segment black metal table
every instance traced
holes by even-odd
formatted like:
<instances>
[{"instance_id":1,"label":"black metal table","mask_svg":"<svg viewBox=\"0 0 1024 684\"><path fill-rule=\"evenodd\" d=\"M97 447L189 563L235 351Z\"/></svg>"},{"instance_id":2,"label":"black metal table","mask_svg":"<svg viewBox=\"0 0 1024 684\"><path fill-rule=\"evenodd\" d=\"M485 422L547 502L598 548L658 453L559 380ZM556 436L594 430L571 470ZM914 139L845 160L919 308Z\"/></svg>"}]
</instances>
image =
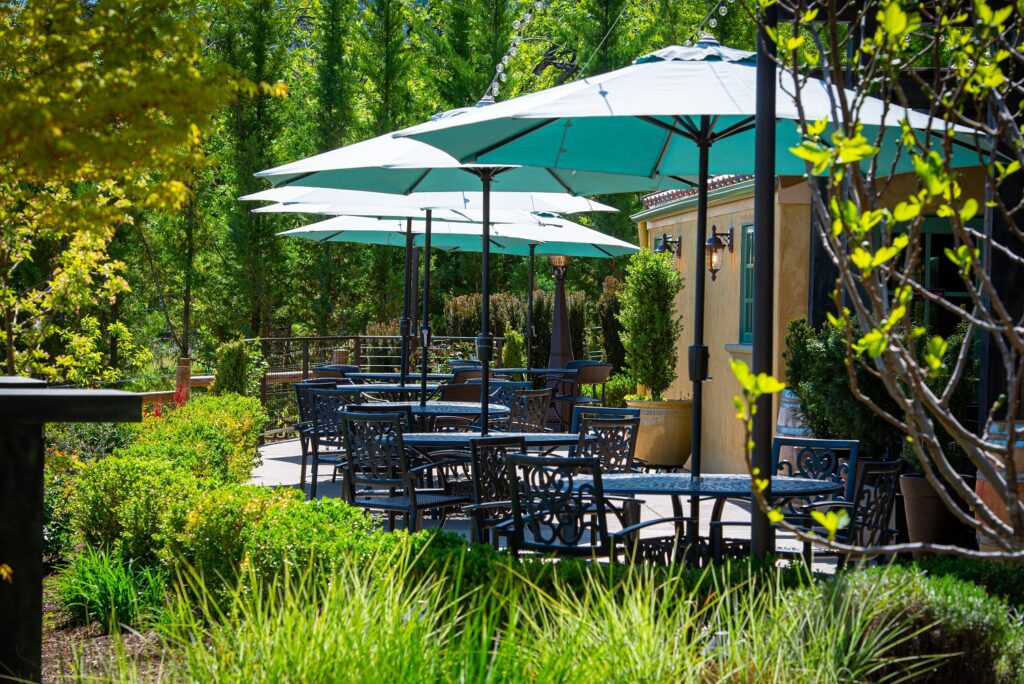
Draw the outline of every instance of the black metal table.
<instances>
[{"instance_id":1,"label":"black metal table","mask_svg":"<svg viewBox=\"0 0 1024 684\"><path fill-rule=\"evenodd\" d=\"M345 373L345 377L355 380L384 381L392 382L401 380L401 374L397 372L352 372L350 373ZM448 381L452 379L453 375L449 373L428 373L428 381ZM406 374L406 383L419 385L422 376L418 372Z\"/></svg>"},{"instance_id":2,"label":"black metal table","mask_svg":"<svg viewBox=\"0 0 1024 684\"><path fill-rule=\"evenodd\" d=\"M402 438L405 446L423 453L435 450L469 450L471 440L483 437L481 432L455 432L405 433ZM496 437L523 438L527 448L544 449L549 452L561 447L568 447L578 443L579 437L578 433L556 433L540 432L536 433L489 431L485 437Z\"/></svg>"},{"instance_id":3,"label":"black metal table","mask_svg":"<svg viewBox=\"0 0 1024 684\"><path fill-rule=\"evenodd\" d=\"M494 368L491 373L497 376L555 376L570 377L576 375L577 369L555 368Z\"/></svg>"},{"instance_id":4,"label":"black metal table","mask_svg":"<svg viewBox=\"0 0 1024 684\"><path fill-rule=\"evenodd\" d=\"M370 394L409 395L414 394L418 395L421 391L421 387L419 383L410 383L406 385L387 383L373 383L371 384L347 385L341 385L337 387L337 391L344 393L355 394ZM438 384L427 384L427 392L433 392L437 390Z\"/></svg>"},{"instance_id":5,"label":"black metal table","mask_svg":"<svg viewBox=\"0 0 1024 684\"><path fill-rule=\"evenodd\" d=\"M419 402L406 401L394 402L374 402L374 405L392 405L398 407L411 406L414 416L440 417L459 416L474 416L479 415L481 407L480 402L463 402L430 400L422 407ZM490 415L496 417L502 417L510 414L510 409L504 405L496 404L488 404Z\"/></svg>"}]
</instances>

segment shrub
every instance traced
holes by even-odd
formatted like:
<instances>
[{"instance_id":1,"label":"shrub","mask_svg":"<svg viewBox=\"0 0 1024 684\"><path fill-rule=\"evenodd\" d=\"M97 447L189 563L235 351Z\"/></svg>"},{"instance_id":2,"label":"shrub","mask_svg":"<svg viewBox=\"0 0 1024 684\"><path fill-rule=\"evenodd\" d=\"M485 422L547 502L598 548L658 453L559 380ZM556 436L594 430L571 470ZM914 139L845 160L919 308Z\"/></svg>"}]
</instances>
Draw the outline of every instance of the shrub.
<instances>
[{"instance_id":1,"label":"shrub","mask_svg":"<svg viewBox=\"0 0 1024 684\"><path fill-rule=\"evenodd\" d=\"M626 397L635 394L637 388L636 383L628 374L616 374L609 377L608 381L605 387L605 406L616 408L622 408L626 407Z\"/></svg>"},{"instance_id":2,"label":"shrub","mask_svg":"<svg viewBox=\"0 0 1024 684\"><path fill-rule=\"evenodd\" d=\"M948 576L971 582L984 588L989 594L1001 597L1011 605L1024 610L1024 567L1016 563L957 557L953 556L927 556L914 562L915 566L927 574L933 576Z\"/></svg>"},{"instance_id":3,"label":"shrub","mask_svg":"<svg viewBox=\"0 0 1024 684\"><path fill-rule=\"evenodd\" d=\"M247 396L259 396L261 381L268 367L263 355L259 341L236 340L222 344L217 350L217 359L213 383L210 389L211 393L217 394L232 393Z\"/></svg>"},{"instance_id":4,"label":"shrub","mask_svg":"<svg viewBox=\"0 0 1024 684\"><path fill-rule=\"evenodd\" d=\"M69 455L80 461L85 462L104 457L130 444L135 436L136 425L128 423L59 423L47 425L45 436L47 457L56 454Z\"/></svg>"},{"instance_id":5,"label":"shrub","mask_svg":"<svg viewBox=\"0 0 1024 684\"><path fill-rule=\"evenodd\" d=\"M268 508L260 523L252 528L246 536L243 565L245 571L262 580L268 580L290 571L311 569L315 572L327 572L345 560L367 559L379 550L381 544L391 543L395 535L380 535L378 525L364 512L337 499L321 499L309 502L289 501L284 505Z\"/></svg>"},{"instance_id":6,"label":"shrub","mask_svg":"<svg viewBox=\"0 0 1024 684\"><path fill-rule=\"evenodd\" d=\"M507 326L504 331L505 342L502 348L502 366L506 368L522 368L525 364L525 345L524 336L512 328Z\"/></svg>"},{"instance_id":7,"label":"shrub","mask_svg":"<svg viewBox=\"0 0 1024 684\"><path fill-rule=\"evenodd\" d=\"M617 373L621 371L625 364L625 351L621 338L622 325L619 319L621 308L619 296L622 286L621 282L613 276L608 276L603 281L602 292L596 307L596 314L601 332L602 344L607 362L613 366L613 372Z\"/></svg>"},{"instance_id":8,"label":"shrub","mask_svg":"<svg viewBox=\"0 0 1024 684\"><path fill-rule=\"evenodd\" d=\"M217 396L198 396L179 408L165 415L147 418L139 432L138 440L124 453L141 457L158 459L179 464L190 469L199 477L219 482L242 483L248 480L259 461L258 446L260 435L268 419L266 412L257 398L226 394Z\"/></svg>"},{"instance_id":9,"label":"shrub","mask_svg":"<svg viewBox=\"0 0 1024 684\"><path fill-rule=\"evenodd\" d=\"M164 541L161 531L163 520L175 506L184 506L200 487L200 483L190 472L171 462L128 455L116 455L86 464L78 477L71 503L71 512L74 529L80 539L91 546L117 554L125 559L146 565L153 565Z\"/></svg>"},{"instance_id":10,"label":"shrub","mask_svg":"<svg viewBox=\"0 0 1024 684\"><path fill-rule=\"evenodd\" d=\"M87 624L96 620L107 633L119 630L121 626L140 627L155 617L164 607L167 577L163 571L149 567L138 567L132 560L126 561L117 553L107 553L87 547L59 572L56 581L56 594L58 601L73 624Z\"/></svg>"},{"instance_id":11,"label":"shrub","mask_svg":"<svg viewBox=\"0 0 1024 684\"><path fill-rule=\"evenodd\" d=\"M619 316L622 327L622 340L626 353L626 362L632 376L649 391L652 399L660 400L676 376L677 344L682 329L680 318L676 316L674 299L682 288L682 281L674 267L669 252L657 254L645 249L633 255L628 266L625 285L620 295L621 309Z\"/></svg>"},{"instance_id":12,"label":"shrub","mask_svg":"<svg viewBox=\"0 0 1024 684\"><path fill-rule=\"evenodd\" d=\"M952 682L968 681L1003 682L1019 681L1024 672L1024 630L1010 616L1006 605L997 598L987 595L980 586L948 576L928 577L921 571L909 566L891 566L849 571L840 575L828 588L833 595L846 595L856 602L877 602L880 596L889 595L892 599L885 607L892 617L905 621L906 640L897 645L892 655L900 657L918 657L931 654L951 654L919 681Z\"/></svg>"},{"instance_id":13,"label":"shrub","mask_svg":"<svg viewBox=\"0 0 1024 684\"><path fill-rule=\"evenodd\" d=\"M203 577L206 587L216 595L234 586L237 572L242 563L248 536L259 526L270 508L301 504L302 493L295 489L257 487L250 484L218 488L200 493L191 501L187 511L181 512L168 522L170 540L162 551L162 558L168 566L183 560Z\"/></svg>"}]
</instances>

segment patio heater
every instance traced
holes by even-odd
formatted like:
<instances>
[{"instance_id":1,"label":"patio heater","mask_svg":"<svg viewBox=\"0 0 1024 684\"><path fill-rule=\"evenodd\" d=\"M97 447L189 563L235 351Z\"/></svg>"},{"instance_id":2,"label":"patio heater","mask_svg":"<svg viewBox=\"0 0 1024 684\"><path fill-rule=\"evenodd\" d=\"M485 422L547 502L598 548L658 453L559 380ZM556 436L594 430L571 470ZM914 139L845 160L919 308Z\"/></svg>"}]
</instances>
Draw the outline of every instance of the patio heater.
<instances>
[{"instance_id":1,"label":"patio heater","mask_svg":"<svg viewBox=\"0 0 1024 684\"><path fill-rule=\"evenodd\" d=\"M562 255L551 255L548 259L555 278L555 290L552 313L552 325L550 349L548 364L548 368L564 368L573 357L564 280L567 269L570 262L570 257Z\"/></svg>"}]
</instances>

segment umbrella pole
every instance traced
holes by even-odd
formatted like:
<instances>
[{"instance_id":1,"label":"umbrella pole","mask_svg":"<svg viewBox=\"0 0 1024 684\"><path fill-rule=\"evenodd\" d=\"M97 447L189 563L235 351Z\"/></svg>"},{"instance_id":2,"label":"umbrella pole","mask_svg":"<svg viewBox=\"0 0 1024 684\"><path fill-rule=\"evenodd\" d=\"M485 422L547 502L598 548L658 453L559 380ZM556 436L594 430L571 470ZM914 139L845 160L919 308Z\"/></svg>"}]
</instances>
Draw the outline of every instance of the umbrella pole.
<instances>
[{"instance_id":1,"label":"umbrella pole","mask_svg":"<svg viewBox=\"0 0 1024 684\"><path fill-rule=\"evenodd\" d=\"M532 313L535 283L535 244L529 244L529 267L528 292L526 318L526 367L529 371L532 367L531 359L532 355L532 342L534 333L532 319Z\"/></svg>"},{"instance_id":2,"label":"umbrella pole","mask_svg":"<svg viewBox=\"0 0 1024 684\"><path fill-rule=\"evenodd\" d=\"M756 73L755 162L754 220L755 229L754 262L753 342L752 359L754 373L773 373L773 313L775 215L776 81L775 42L767 33L775 27L777 20L775 5L764 10L764 23L758 30ZM766 394L758 399L756 413L753 417L752 437L754 442L751 466L763 474L775 475L771 470L772 414L772 395ZM752 511L751 554L762 558L773 549L773 530L767 517L756 505ZM768 476L769 487L762 492L769 501L771 495L770 480Z\"/></svg>"},{"instance_id":3,"label":"umbrella pole","mask_svg":"<svg viewBox=\"0 0 1024 684\"><path fill-rule=\"evenodd\" d=\"M490 187L493 176L493 169L482 169L480 173L482 184L482 245L481 286L482 297L481 308L481 330L477 342L477 353L482 367L481 390L481 434L486 435L488 431L489 417L489 379L490 363L493 346L493 338L490 333L489 318L489 270L490 248Z\"/></svg>"},{"instance_id":4,"label":"umbrella pole","mask_svg":"<svg viewBox=\"0 0 1024 684\"><path fill-rule=\"evenodd\" d=\"M432 216L432 210L427 209L425 218L423 283L423 295L420 334L421 356L421 380L420 403L421 407L426 406L427 396L429 357L429 348L431 340L431 327L429 321L429 307L430 285Z\"/></svg>"},{"instance_id":5,"label":"umbrella pole","mask_svg":"<svg viewBox=\"0 0 1024 684\"><path fill-rule=\"evenodd\" d=\"M694 282L694 306L693 343L689 349L689 372L692 382L691 474L693 478L701 478L702 404L702 382L707 379L708 359L708 350L704 343L705 281L705 273L703 261L707 229L707 196L708 190L710 141L709 137L710 121L708 116L701 116L698 145L699 151L697 215L696 228L695 270L692 277ZM694 496L692 503L696 508L697 500Z\"/></svg>"},{"instance_id":6,"label":"umbrella pole","mask_svg":"<svg viewBox=\"0 0 1024 684\"><path fill-rule=\"evenodd\" d=\"M411 314L412 284L412 252L413 248L412 219L407 217L406 229L404 273L403 314L400 322L401 352L400 385L405 387L409 362L409 340L411 323L410 318Z\"/></svg>"}]
</instances>

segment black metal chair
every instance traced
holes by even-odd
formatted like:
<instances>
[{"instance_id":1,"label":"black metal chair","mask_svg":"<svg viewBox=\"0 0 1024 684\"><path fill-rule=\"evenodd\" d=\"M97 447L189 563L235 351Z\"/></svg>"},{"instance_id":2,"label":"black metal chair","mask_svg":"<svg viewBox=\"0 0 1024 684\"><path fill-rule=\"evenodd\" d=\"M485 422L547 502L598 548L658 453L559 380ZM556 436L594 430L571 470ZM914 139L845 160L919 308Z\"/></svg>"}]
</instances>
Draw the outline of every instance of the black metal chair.
<instances>
[{"instance_id":1,"label":"black metal chair","mask_svg":"<svg viewBox=\"0 0 1024 684\"><path fill-rule=\"evenodd\" d=\"M812 497L796 497L780 501L780 512L791 521L806 522L808 518L807 508L822 501L850 501L854 491L855 479L849 475L856 472L859 450L859 442L855 440L829 440L799 437L785 437L775 436L772 443L772 472L779 475L835 482L842 486L841 494ZM726 544L723 535L723 527L749 526L749 522L720 520L727 500L721 498L715 502L710 523L712 554L718 561L724 554ZM793 455L788 460L781 457L782 448L791 448ZM733 546L742 554L744 546L743 542L734 542Z\"/></svg>"},{"instance_id":2,"label":"black metal chair","mask_svg":"<svg viewBox=\"0 0 1024 684\"><path fill-rule=\"evenodd\" d=\"M511 454L507 456L511 498L512 518L493 529L506 531L513 554L528 552L546 555L619 559L620 547L626 558L638 561L681 560L685 551L682 535L678 532L689 519L681 517L656 519L633 525L616 532L609 532L607 522L607 504L602 485L599 459L543 457ZM650 542L663 544L663 540L646 540L639 537L639 531L654 524L675 523L677 532L670 545L673 551L666 560L664 554L651 554L643 549ZM579 476L585 476L586 480L580 483Z\"/></svg>"},{"instance_id":3,"label":"black metal chair","mask_svg":"<svg viewBox=\"0 0 1024 684\"><path fill-rule=\"evenodd\" d=\"M317 492L319 464L322 460L333 464L332 481L336 481L339 464L343 463L344 447L343 429L340 420L340 413L348 407L362 401L362 396L358 393L335 389L310 388L306 390L312 404L312 431L310 437L310 444L312 452L312 466L308 498L315 499Z\"/></svg>"},{"instance_id":4,"label":"black metal chair","mask_svg":"<svg viewBox=\"0 0 1024 684\"><path fill-rule=\"evenodd\" d=\"M861 461L857 463L852 489L846 500L826 500L805 506L804 513L808 518L812 511L827 511L846 510L849 516L849 524L837 532L835 541L862 547L880 546L888 543L895 538L896 531L889 526L903 463L895 461ZM814 551L814 544L808 540L803 542L803 556L809 564L815 554L837 555L838 568L843 568L849 555L834 550ZM827 536L819 526L811 522L806 529L820 536Z\"/></svg>"},{"instance_id":5,"label":"black metal chair","mask_svg":"<svg viewBox=\"0 0 1024 684\"><path fill-rule=\"evenodd\" d=\"M516 391L529 391L533 389L532 383L527 381L493 380L489 381L490 403L502 405L511 410L514 404ZM492 416L489 421L490 427L497 429L508 429L509 421L509 416ZM481 379L470 379L469 384L481 384ZM474 426L479 429L479 421L475 421Z\"/></svg>"},{"instance_id":6,"label":"black metal chair","mask_svg":"<svg viewBox=\"0 0 1024 684\"><path fill-rule=\"evenodd\" d=\"M571 426L569 432L578 434L580 422L583 418L607 418L640 417L640 409L636 408L615 408L599 406L585 405L573 407Z\"/></svg>"},{"instance_id":7,"label":"black metal chair","mask_svg":"<svg viewBox=\"0 0 1024 684\"><path fill-rule=\"evenodd\" d=\"M327 389L335 388L341 379L326 378L297 382L292 385L295 391L298 420L293 425L299 439L301 454L300 489L305 489L307 465L310 449L310 443L313 432L313 406L312 399L309 394L309 390L314 388Z\"/></svg>"},{"instance_id":8,"label":"black metal chair","mask_svg":"<svg viewBox=\"0 0 1024 684\"><path fill-rule=\"evenodd\" d=\"M498 533L490 534L494 527L508 520L511 516L510 488L507 455L525 453L525 441L521 438L495 437L482 437L470 441L471 447L472 504L464 507L464 511L473 517L472 539L474 543L489 543L498 547Z\"/></svg>"},{"instance_id":9,"label":"black metal chair","mask_svg":"<svg viewBox=\"0 0 1024 684\"><path fill-rule=\"evenodd\" d=\"M477 383L466 382L460 383L443 384L438 388L437 397L438 401L453 402L479 403L481 399L481 385ZM445 431L454 432L471 430L478 418L471 416L439 416L434 419L429 427L430 431Z\"/></svg>"},{"instance_id":10,"label":"black metal chair","mask_svg":"<svg viewBox=\"0 0 1024 684\"><path fill-rule=\"evenodd\" d=\"M508 430L515 432L545 432L548 412L550 407L553 394L553 390L549 388L538 390L518 390L514 392L509 415Z\"/></svg>"},{"instance_id":11,"label":"black metal chair","mask_svg":"<svg viewBox=\"0 0 1024 684\"><path fill-rule=\"evenodd\" d=\"M570 457L597 458L601 464L602 474L635 472L634 461L640 417L598 418L585 417L577 427L579 440L570 452ZM621 503L608 503L609 507L615 514L624 527L640 522L640 508L642 501L634 497L615 498Z\"/></svg>"},{"instance_id":12,"label":"black metal chair","mask_svg":"<svg viewBox=\"0 0 1024 684\"><path fill-rule=\"evenodd\" d=\"M442 528L448 510L470 503L469 497L446 494L442 489L421 487L424 478L450 464L443 462L432 462L412 466L402 440L404 416L400 413L369 414L343 411L340 416L344 431L346 473L344 480L347 501L356 507L387 513L389 529L394 530L396 515L404 515L407 529L411 532L421 529L424 511L437 511L440 515Z\"/></svg>"},{"instance_id":13,"label":"black metal chair","mask_svg":"<svg viewBox=\"0 0 1024 684\"><path fill-rule=\"evenodd\" d=\"M360 372L360 366L347 364L331 364L313 368L313 378L346 378L348 373ZM353 381L354 384L362 384L361 380L357 382Z\"/></svg>"},{"instance_id":14,"label":"black metal chair","mask_svg":"<svg viewBox=\"0 0 1024 684\"><path fill-rule=\"evenodd\" d=\"M378 415L383 415L398 414L401 419L403 430L408 432L415 430L415 420L413 411L411 405L397 405L385 403L376 404L374 403L359 403L350 405L344 410L354 413L360 413Z\"/></svg>"}]
</instances>

